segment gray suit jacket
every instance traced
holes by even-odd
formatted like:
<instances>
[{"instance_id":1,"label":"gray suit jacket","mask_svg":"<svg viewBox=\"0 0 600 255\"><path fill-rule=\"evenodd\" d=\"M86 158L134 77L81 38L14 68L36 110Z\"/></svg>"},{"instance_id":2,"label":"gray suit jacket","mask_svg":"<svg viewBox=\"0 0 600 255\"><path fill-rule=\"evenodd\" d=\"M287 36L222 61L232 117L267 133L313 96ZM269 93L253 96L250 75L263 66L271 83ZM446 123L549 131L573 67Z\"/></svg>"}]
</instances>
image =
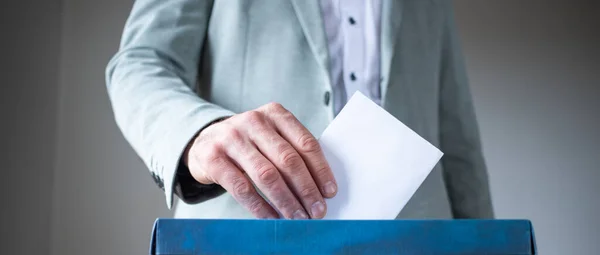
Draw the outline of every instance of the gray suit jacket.
<instances>
[{"instance_id":1,"label":"gray suit jacket","mask_svg":"<svg viewBox=\"0 0 600 255\"><path fill-rule=\"evenodd\" d=\"M117 124L164 191L169 209L173 203L173 192L185 200L178 202L176 217L207 218L246 218L251 217L230 195L213 188L194 185L188 176L178 176L186 171L180 163L181 153L195 134L214 120L258 107L269 102L279 102L290 111L317 137L334 117L328 66L327 44L317 0L136 0L126 25L118 53L111 59L106 70L107 87ZM487 177L474 110L453 18L451 2L447 0L383 0L381 43L381 88L384 108L446 154L398 217L403 218L493 218ZM186 188L191 197L184 196Z\"/></svg>"}]
</instances>

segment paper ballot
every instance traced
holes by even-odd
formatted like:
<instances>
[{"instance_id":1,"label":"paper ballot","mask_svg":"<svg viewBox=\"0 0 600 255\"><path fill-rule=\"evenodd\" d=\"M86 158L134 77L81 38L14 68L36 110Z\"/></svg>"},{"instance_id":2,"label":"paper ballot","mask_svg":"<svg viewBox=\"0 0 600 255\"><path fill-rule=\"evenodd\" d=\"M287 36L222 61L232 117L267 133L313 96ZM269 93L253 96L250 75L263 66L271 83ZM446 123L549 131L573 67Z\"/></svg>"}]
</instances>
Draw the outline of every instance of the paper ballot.
<instances>
[{"instance_id":1,"label":"paper ballot","mask_svg":"<svg viewBox=\"0 0 600 255\"><path fill-rule=\"evenodd\" d=\"M327 200L327 214L325 219L352 219L356 220L381 219L395 219L443 155L442 152L358 91L351 98L336 117L325 130L319 140L325 155L338 183L338 194L333 198Z\"/></svg>"}]
</instances>

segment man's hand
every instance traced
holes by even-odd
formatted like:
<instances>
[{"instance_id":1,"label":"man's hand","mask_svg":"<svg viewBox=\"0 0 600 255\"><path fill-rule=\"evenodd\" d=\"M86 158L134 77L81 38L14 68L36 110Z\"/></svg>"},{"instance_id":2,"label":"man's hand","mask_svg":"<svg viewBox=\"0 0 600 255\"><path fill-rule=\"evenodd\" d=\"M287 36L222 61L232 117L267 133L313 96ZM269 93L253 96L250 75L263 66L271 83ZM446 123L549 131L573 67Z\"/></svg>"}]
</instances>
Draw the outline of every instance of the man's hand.
<instances>
[{"instance_id":1,"label":"man's hand","mask_svg":"<svg viewBox=\"0 0 600 255\"><path fill-rule=\"evenodd\" d=\"M193 177L199 182L205 184L217 183L226 190L243 206L257 218L278 218L276 211L262 198L254 187L252 181L260 191L284 217L294 219L323 218L327 212L324 197L329 198L334 196L337 191L336 181L316 139L292 114L279 104L271 103L254 110L235 115L205 128L190 145L184 158Z\"/></svg>"}]
</instances>

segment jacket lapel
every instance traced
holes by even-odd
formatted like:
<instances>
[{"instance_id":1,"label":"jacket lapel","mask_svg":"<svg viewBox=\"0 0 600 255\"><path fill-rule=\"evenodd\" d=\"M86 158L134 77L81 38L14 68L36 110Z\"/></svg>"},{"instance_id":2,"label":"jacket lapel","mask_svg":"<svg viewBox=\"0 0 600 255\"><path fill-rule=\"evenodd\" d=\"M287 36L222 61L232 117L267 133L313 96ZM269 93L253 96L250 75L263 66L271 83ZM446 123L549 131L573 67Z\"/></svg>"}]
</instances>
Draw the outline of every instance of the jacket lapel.
<instances>
[{"instance_id":1,"label":"jacket lapel","mask_svg":"<svg viewBox=\"0 0 600 255\"><path fill-rule=\"evenodd\" d=\"M403 0L383 0L382 2L381 23L381 72L383 79L381 83L381 99L383 104L385 100L391 74L391 68L392 60L395 54L394 49L397 41L397 37L401 24L403 7L402 9Z\"/></svg>"},{"instance_id":2,"label":"jacket lapel","mask_svg":"<svg viewBox=\"0 0 600 255\"><path fill-rule=\"evenodd\" d=\"M312 51L321 67L325 72L329 81L329 59L327 43L320 7L318 0L291 0L301 25Z\"/></svg>"}]
</instances>

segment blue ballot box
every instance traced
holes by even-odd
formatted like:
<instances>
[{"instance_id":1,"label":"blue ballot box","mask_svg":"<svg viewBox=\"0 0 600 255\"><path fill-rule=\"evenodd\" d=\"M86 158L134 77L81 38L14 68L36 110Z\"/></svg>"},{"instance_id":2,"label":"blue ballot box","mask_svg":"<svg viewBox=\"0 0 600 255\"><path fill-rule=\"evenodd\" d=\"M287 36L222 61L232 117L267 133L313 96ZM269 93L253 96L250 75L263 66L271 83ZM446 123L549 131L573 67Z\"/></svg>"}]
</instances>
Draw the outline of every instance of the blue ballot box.
<instances>
[{"instance_id":1,"label":"blue ballot box","mask_svg":"<svg viewBox=\"0 0 600 255\"><path fill-rule=\"evenodd\" d=\"M355 220L203 220L181 219L158 219L155 223L151 241L150 254L157 255L229 254L441 254L473 254L514 255L537 254L531 222L526 220Z\"/></svg>"}]
</instances>

